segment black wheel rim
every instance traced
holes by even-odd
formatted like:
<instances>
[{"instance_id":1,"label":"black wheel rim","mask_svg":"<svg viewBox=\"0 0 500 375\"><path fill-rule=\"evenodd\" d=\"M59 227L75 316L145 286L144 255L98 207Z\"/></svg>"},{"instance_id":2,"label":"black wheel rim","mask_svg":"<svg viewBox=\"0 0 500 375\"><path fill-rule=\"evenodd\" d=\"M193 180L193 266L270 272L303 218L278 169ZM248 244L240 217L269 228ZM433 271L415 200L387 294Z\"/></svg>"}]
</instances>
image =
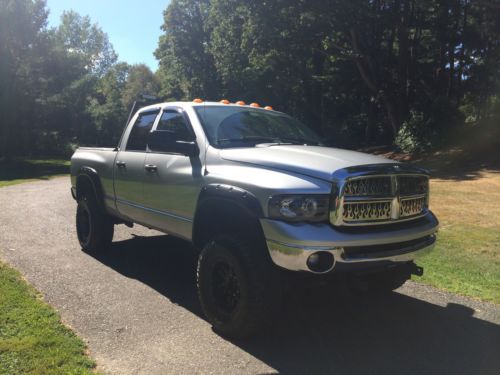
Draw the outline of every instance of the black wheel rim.
<instances>
[{"instance_id":1,"label":"black wheel rim","mask_svg":"<svg viewBox=\"0 0 500 375\"><path fill-rule=\"evenodd\" d=\"M215 264L212 275L212 287L215 304L220 311L225 314L230 314L235 311L240 300L240 285L234 269L231 265L224 261L220 261Z\"/></svg>"},{"instance_id":2,"label":"black wheel rim","mask_svg":"<svg viewBox=\"0 0 500 375\"><path fill-rule=\"evenodd\" d=\"M79 207L77 215L77 229L78 237L81 243L86 244L90 236L91 230L91 223L90 214L87 209L83 207Z\"/></svg>"}]
</instances>

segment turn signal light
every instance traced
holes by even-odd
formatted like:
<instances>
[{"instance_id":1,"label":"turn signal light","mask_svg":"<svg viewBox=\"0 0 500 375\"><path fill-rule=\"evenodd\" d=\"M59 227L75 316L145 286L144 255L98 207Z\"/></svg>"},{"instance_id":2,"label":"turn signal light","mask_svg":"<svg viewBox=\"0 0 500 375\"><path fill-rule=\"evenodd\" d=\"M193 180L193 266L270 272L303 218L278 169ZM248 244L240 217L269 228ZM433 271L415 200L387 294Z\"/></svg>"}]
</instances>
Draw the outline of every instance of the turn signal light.
<instances>
[{"instance_id":1,"label":"turn signal light","mask_svg":"<svg viewBox=\"0 0 500 375\"><path fill-rule=\"evenodd\" d=\"M220 103L225 104L230 104L229 100L225 99L221 100L220 99Z\"/></svg>"},{"instance_id":2,"label":"turn signal light","mask_svg":"<svg viewBox=\"0 0 500 375\"><path fill-rule=\"evenodd\" d=\"M203 101L203 100L199 98L196 98L192 101L195 103L202 103Z\"/></svg>"},{"instance_id":3,"label":"turn signal light","mask_svg":"<svg viewBox=\"0 0 500 375\"><path fill-rule=\"evenodd\" d=\"M240 100L241 101L237 101L236 104L239 105L245 105L246 103L245 102Z\"/></svg>"},{"instance_id":4,"label":"turn signal light","mask_svg":"<svg viewBox=\"0 0 500 375\"><path fill-rule=\"evenodd\" d=\"M250 106L253 107L260 107L260 105L259 104L254 102L255 103L251 103Z\"/></svg>"},{"instance_id":5,"label":"turn signal light","mask_svg":"<svg viewBox=\"0 0 500 375\"><path fill-rule=\"evenodd\" d=\"M269 110L273 110L273 107L269 106L265 106L264 109Z\"/></svg>"}]
</instances>

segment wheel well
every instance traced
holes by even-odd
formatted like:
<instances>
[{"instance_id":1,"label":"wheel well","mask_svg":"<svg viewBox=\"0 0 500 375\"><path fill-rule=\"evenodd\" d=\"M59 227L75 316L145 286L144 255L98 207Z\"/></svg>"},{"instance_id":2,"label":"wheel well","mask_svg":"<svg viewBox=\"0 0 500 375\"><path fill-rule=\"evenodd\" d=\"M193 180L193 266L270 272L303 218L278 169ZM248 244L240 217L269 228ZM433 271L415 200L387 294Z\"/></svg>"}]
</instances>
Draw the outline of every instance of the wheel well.
<instances>
[{"instance_id":1,"label":"wheel well","mask_svg":"<svg viewBox=\"0 0 500 375\"><path fill-rule=\"evenodd\" d=\"M211 239L219 235L224 234L244 233L253 239L263 241L264 237L261 225L256 215L252 215L248 210L237 203L231 200L219 198L212 198L200 202L195 217L193 228L193 243L199 249L203 248L206 243Z\"/></svg>"},{"instance_id":2,"label":"wheel well","mask_svg":"<svg viewBox=\"0 0 500 375\"><path fill-rule=\"evenodd\" d=\"M77 177L76 186L76 199L77 201L82 197L86 195L89 196L93 196L96 200L100 208L104 209L102 193L100 190L100 186L96 186L96 184L91 177L85 174L82 174Z\"/></svg>"}]
</instances>

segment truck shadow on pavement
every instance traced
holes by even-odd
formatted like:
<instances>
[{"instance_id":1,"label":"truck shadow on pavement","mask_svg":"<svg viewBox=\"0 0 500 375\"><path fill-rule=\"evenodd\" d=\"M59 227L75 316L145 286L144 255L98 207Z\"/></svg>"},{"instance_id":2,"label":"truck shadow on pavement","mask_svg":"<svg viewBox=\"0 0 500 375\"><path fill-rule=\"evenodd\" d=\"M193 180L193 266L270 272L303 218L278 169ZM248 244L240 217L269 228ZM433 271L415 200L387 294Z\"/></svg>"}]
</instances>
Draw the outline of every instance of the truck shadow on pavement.
<instances>
[{"instance_id":1,"label":"truck shadow on pavement","mask_svg":"<svg viewBox=\"0 0 500 375\"><path fill-rule=\"evenodd\" d=\"M273 368L279 373L316 374L334 373L345 374L359 373L386 374L500 374L500 326L472 317L473 310L461 305L449 304L446 308L394 292L384 297L357 297L338 291L329 292L319 289L298 290L290 296L279 317L272 324L273 328L260 336L246 341L231 342ZM137 279L204 320L197 298L195 281L196 267L196 253L187 242L169 236L135 237L137 238L113 243L112 248L104 254L94 255L99 261L127 277Z\"/></svg>"}]
</instances>

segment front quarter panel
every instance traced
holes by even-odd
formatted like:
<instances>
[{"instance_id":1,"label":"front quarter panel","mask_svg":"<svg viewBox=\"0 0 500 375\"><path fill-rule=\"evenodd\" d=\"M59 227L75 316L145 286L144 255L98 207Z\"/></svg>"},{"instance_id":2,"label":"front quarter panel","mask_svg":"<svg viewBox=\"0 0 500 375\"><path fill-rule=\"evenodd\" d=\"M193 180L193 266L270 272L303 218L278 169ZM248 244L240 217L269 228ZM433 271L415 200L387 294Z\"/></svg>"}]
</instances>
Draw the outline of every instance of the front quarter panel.
<instances>
[{"instance_id":1,"label":"front quarter panel","mask_svg":"<svg viewBox=\"0 0 500 375\"><path fill-rule=\"evenodd\" d=\"M261 206L264 216L268 216L268 202L270 198L275 195L288 194L330 194L331 190L331 183L326 181L288 172L280 171L228 162L226 162L226 165L214 166L209 167L210 173L206 176L207 184L223 184L237 187L250 192L257 198Z\"/></svg>"}]
</instances>

